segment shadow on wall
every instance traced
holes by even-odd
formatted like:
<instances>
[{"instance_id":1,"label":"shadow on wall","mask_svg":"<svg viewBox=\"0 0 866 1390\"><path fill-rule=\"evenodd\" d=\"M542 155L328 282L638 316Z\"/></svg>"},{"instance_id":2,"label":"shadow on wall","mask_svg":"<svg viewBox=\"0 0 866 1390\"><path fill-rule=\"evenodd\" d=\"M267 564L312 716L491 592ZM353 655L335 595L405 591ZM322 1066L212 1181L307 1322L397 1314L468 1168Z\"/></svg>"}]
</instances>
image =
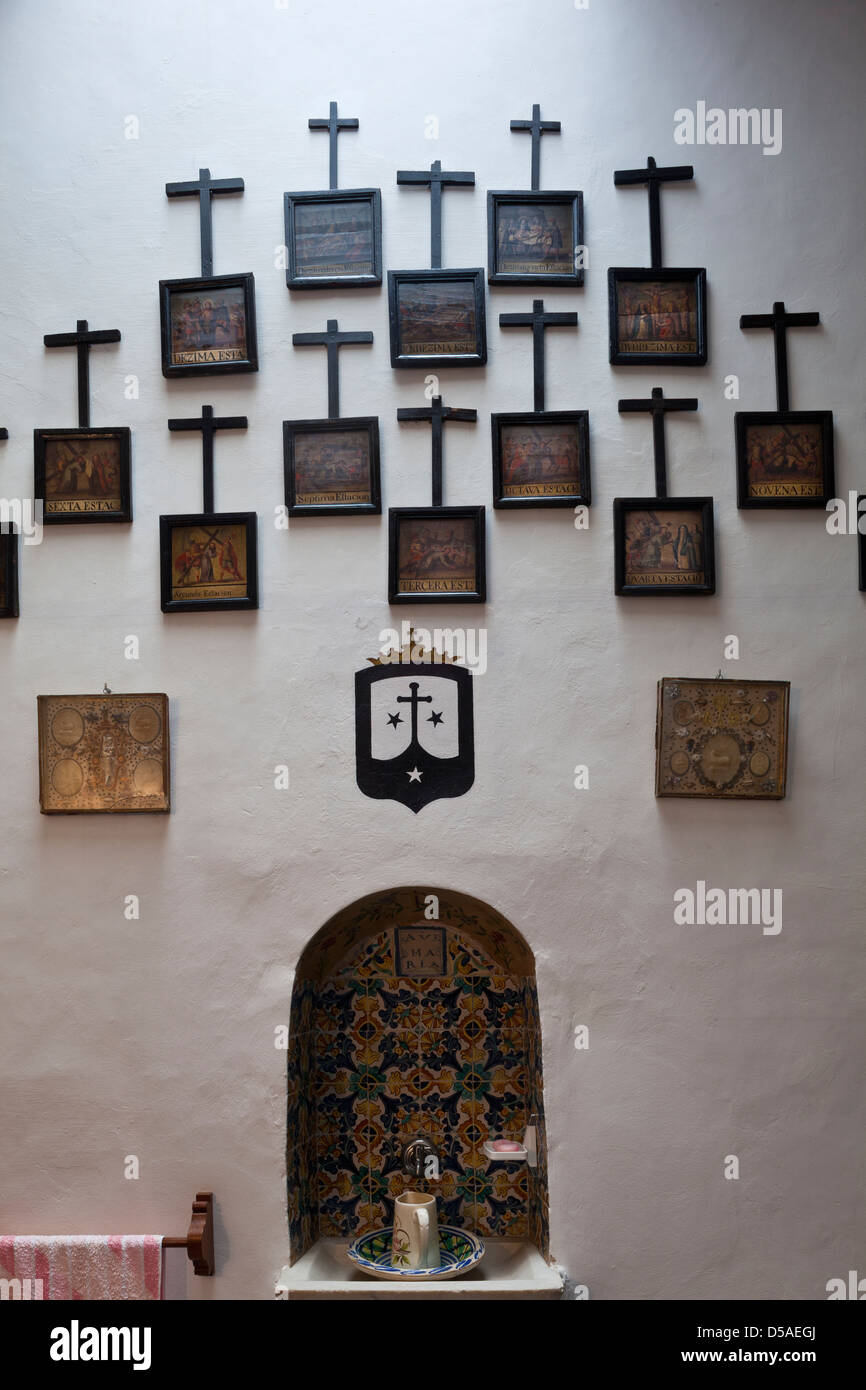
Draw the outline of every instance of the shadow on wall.
<instances>
[{"instance_id":1,"label":"shadow on wall","mask_svg":"<svg viewBox=\"0 0 866 1390\"><path fill-rule=\"evenodd\" d=\"M361 898L331 918L307 944L296 971L291 1008L288 1060L287 1169L291 1263L297 1261L318 1237L353 1237L392 1224L394 1198L410 1186L437 1193L442 1221L482 1235L532 1241L546 1258L549 1246L546 1143L542 1088L541 1035L532 951L518 931L494 909L477 899L446 890L416 887L395 889ZM530 1115L538 1115L539 1164L533 1171L524 1164L492 1164L483 1151L484 1142L497 1138L521 1139ZM426 1133L438 1150L439 1179L408 1179L400 1168L399 1155L409 1137Z\"/></svg>"}]
</instances>

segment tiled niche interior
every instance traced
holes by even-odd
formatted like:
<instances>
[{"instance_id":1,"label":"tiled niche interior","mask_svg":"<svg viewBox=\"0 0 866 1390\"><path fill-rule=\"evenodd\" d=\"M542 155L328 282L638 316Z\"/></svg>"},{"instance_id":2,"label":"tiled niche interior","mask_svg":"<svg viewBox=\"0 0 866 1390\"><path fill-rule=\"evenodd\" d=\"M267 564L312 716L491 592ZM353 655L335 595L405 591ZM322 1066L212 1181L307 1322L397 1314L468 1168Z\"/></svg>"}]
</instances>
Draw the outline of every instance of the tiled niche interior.
<instances>
[{"instance_id":1,"label":"tiled niche interior","mask_svg":"<svg viewBox=\"0 0 866 1390\"><path fill-rule=\"evenodd\" d=\"M485 1236L530 1240L547 1256L549 1246L546 1150L541 1071L541 1036L532 954L520 934L494 910L475 899L434 889L410 888L367 897L335 916L307 945L296 972L292 1002L288 1059L287 1170L291 1262L295 1262L318 1237L352 1238L392 1223L394 1198L410 1186L430 1190L439 1197L439 1220ZM539 1165L491 1162L482 1150L490 1138L521 1138L531 1114L539 1118ZM434 1141L440 1164L439 1180L408 1179L399 1165L402 1145L421 1132ZM429 917L431 898L438 908L438 918Z\"/></svg>"}]
</instances>

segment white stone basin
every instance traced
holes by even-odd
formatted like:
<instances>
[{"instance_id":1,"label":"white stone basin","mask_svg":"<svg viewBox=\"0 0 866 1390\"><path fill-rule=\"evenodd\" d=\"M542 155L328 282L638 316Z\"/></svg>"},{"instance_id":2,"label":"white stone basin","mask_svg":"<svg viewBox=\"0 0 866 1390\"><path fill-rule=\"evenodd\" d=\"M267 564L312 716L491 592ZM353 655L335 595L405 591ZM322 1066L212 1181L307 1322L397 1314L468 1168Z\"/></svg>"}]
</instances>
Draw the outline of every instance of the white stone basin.
<instances>
[{"instance_id":1,"label":"white stone basin","mask_svg":"<svg viewBox=\"0 0 866 1390\"><path fill-rule=\"evenodd\" d=\"M450 1280L403 1283L377 1279L362 1272L348 1260L348 1241L337 1239L321 1239L293 1266L283 1268L275 1290L276 1296L291 1299L345 1299L356 1300L379 1299L560 1299L562 1294L562 1279L554 1267L546 1263L538 1250L527 1242L485 1238L485 1255L479 1266L462 1277Z\"/></svg>"}]
</instances>

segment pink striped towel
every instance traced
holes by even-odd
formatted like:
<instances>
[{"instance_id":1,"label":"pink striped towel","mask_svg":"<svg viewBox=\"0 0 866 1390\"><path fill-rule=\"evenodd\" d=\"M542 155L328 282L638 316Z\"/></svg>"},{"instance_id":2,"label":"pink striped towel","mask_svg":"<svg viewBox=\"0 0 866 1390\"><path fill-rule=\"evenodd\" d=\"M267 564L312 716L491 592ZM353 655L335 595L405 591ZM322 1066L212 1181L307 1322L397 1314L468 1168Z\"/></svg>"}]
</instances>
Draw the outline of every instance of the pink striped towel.
<instances>
[{"instance_id":1,"label":"pink striped towel","mask_svg":"<svg viewBox=\"0 0 866 1390\"><path fill-rule=\"evenodd\" d=\"M73 1235L69 1236L0 1236L0 1295L6 1298L23 1298L51 1300L160 1300L162 1296L162 1235Z\"/></svg>"}]
</instances>

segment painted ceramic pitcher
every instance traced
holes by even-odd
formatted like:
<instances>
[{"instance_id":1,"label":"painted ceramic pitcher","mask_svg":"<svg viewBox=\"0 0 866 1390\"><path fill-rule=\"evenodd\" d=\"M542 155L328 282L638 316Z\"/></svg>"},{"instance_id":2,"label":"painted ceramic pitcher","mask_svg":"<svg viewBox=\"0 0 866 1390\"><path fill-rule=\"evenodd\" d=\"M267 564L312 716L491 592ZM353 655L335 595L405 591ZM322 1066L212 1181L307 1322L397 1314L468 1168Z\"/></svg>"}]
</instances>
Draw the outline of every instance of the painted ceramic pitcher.
<instances>
[{"instance_id":1,"label":"painted ceramic pitcher","mask_svg":"<svg viewBox=\"0 0 866 1390\"><path fill-rule=\"evenodd\" d=\"M412 1269L435 1268L440 1264L436 1200L432 1194L409 1190L396 1199L395 1204L392 1250L392 1263L396 1269Z\"/></svg>"}]
</instances>

